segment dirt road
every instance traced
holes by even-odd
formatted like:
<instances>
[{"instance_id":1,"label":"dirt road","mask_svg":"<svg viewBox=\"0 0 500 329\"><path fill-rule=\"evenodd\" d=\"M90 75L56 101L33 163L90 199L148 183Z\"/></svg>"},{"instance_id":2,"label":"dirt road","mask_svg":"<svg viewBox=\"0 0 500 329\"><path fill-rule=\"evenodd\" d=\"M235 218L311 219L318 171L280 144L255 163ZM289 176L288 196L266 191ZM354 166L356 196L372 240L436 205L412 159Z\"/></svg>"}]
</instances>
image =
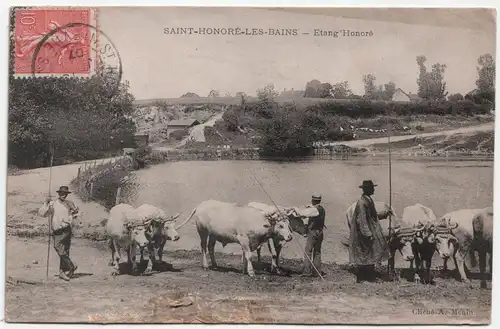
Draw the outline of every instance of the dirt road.
<instances>
[{"instance_id":1,"label":"dirt road","mask_svg":"<svg viewBox=\"0 0 500 329\"><path fill-rule=\"evenodd\" d=\"M480 125L455 129L446 131L442 131L427 133L417 134L398 136L391 136L391 142L396 142L411 139L417 136L424 138L429 137L444 136L458 134L465 134L477 132L491 131L494 130L495 122ZM342 142L336 142L332 144L337 145L342 144L351 147L364 147L375 144L380 144L387 143L388 139L387 137L383 137L379 138L375 138L359 140L355 140Z\"/></svg>"},{"instance_id":2,"label":"dirt road","mask_svg":"<svg viewBox=\"0 0 500 329\"><path fill-rule=\"evenodd\" d=\"M84 240L75 240L72 247L72 256L79 266L77 277L69 283L56 278L58 258L52 252L49 280L45 279L46 239L24 239L9 237L7 243L6 321L111 322L180 323L185 322L279 323L414 324L485 324L489 322L491 303L491 290L480 290L476 280L471 286L460 283L453 279L436 276L436 286L422 286L403 280L399 284L391 282L356 284L354 276L346 267L335 264L326 264L323 269L326 273L324 282L317 278L303 278L298 276L296 271L300 268L300 261L287 259L282 262L286 272L284 277L267 273L269 258L264 257L264 266L260 267L254 262L257 277L251 278L241 273L242 267L240 255L216 254L220 269L205 271L201 269L200 251L168 251L163 259L171 264L165 272L156 272L149 276L133 276L129 275L111 276L112 268L107 265L111 255L103 244Z\"/></svg>"}]
</instances>

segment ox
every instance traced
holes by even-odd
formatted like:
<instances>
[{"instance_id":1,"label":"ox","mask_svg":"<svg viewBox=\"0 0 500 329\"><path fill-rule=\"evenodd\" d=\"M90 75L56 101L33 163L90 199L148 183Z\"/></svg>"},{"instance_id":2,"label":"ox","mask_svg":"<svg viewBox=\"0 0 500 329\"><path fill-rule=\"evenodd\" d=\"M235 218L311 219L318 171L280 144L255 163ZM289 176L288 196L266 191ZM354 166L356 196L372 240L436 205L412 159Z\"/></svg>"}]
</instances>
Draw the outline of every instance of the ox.
<instances>
[{"instance_id":1,"label":"ox","mask_svg":"<svg viewBox=\"0 0 500 329\"><path fill-rule=\"evenodd\" d=\"M476 266L476 260L474 252L478 250L480 259L480 271L484 275L481 283L481 287L485 286L484 274L486 265L486 253L490 252L490 271L492 263L492 239L491 241L492 232L493 212L491 207L480 209L464 209L451 212L444 215L440 218L441 221L447 223L455 222L457 227L453 227L453 234L455 238L454 244L450 245L450 256L453 256L453 260L463 282L470 282L465 272L465 257L469 254L472 266ZM443 269L447 271L447 263L448 257L444 258Z\"/></svg>"},{"instance_id":2,"label":"ox","mask_svg":"<svg viewBox=\"0 0 500 329\"><path fill-rule=\"evenodd\" d=\"M150 272L158 264L162 263L163 250L167 240L177 241L179 239L179 235L175 228L175 221L180 215L180 213L174 216L170 217L167 216L164 211L154 206L148 204L144 204L136 208L136 213L141 221L150 223L146 229L146 236L149 242L147 246L151 260L148 265L146 272ZM141 249L141 263L143 259L143 249Z\"/></svg>"},{"instance_id":3,"label":"ox","mask_svg":"<svg viewBox=\"0 0 500 329\"><path fill-rule=\"evenodd\" d=\"M432 258L436 249L441 254L445 255L447 251L443 249L448 245L447 241L454 238L449 233L449 228L434 225L437 219L433 211L427 207L418 203L414 205L406 207L403 212L402 220L407 226L412 225L415 229L414 238L412 242L412 251L414 256L415 266L414 280L418 283L421 279L422 262L425 266L424 282L431 282L431 275L430 271ZM410 269L413 269L413 260L411 260ZM441 242L437 243L438 239Z\"/></svg>"},{"instance_id":4,"label":"ox","mask_svg":"<svg viewBox=\"0 0 500 329\"><path fill-rule=\"evenodd\" d=\"M473 239L471 256L474 256L474 251L478 251L479 261L479 266L481 277L481 288L486 288L486 255L489 254L489 264L490 272L492 275L493 245L493 211L492 207L488 207L475 214L472 220L473 232ZM475 263L475 257L472 257L472 262Z\"/></svg>"},{"instance_id":5,"label":"ox","mask_svg":"<svg viewBox=\"0 0 500 329\"><path fill-rule=\"evenodd\" d=\"M288 214L288 218L291 230L303 236L307 234L307 228L301 217L313 217L318 216L319 212L315 207L308 207L301 209L297 208L297 210L289 208L278 206L279 212ZM284 244L283 240L280 240L275 237L268 240L268 247L272 257L271 264L271 272L275 272L281 275L281 271L279 267L279 256ZM248 206L256 208L268 213L270 213L276 210L276 206L269 205L264 203L256 202L249 202ZM260 263L262 244L257 249L257 262Z\"/></svg>"},{"instance_id":6,"label":"ox","mask_svg":"<svg viewBox=\"0 0 500 329\"><path fill-rule=\"evenodd\" d=\"M388 243L390 251L390 257L388 263L388 272L391 276L395 276L395 254L398 249L404 261L413 261L414 257L412 245L413 245L414 239L417 229L409 224L397 219L397 215L394 208L383 202L378 201L374 201L375 207L379 214L388 210L391 209L394 216L396 218L391 226L392 228L391 232L389 232L389 220L381 220L380 224ZM346 211L346 216L348 228L350 229L353 218L356 203L353 203ZM380 214L378 218L382 217Z\"/></svg>"},{"instance_id":7,"label":"ox","mask_svg":"<svg viewBox=\"0 0 500 329\"><path fill-rule=\"evenodd\" d=\"M291 241L292 235L289 229L289 222L287 218L278 211L265 213L261 210L247 206L240 206L236 204L223 202L215 200L209 200L201 203L193 210L188 218L178 228L182 227L186 223L193 217L195 217L196 226L200 237L200 242L202 253L203 268L208 270L208 264L206 256L207 248L207 244L212 267L216 269L217 265L215 258L214 248L217 241L221 242L224 248L229 243L237 243L242 247L243 272L252 277L255 275L251 261L252 252L256 250L261 244L267 241L272 237L276 237L280 240Z\"/></svg>"},{"instance_id":8,"label":"ox","mask_svg":"<svg viewBox=\"0 0 500 329\"><path fill-rule=\"evenodd\" d=\"M111 208L106 225L105 232L109 239L109 243L112 254L110 266L115 266L116 272L113 273L114 275L119 273L119 264L121 257L121 248L127 250L128 264L132 263L132 271L134 272L138 269L135 261L136 251L136 246L142 249L142 248L146 247L149 241L146 236L146 223L141 222L135 210L135 208L127 204L119 204Z\"/></svg>"}]
</instances>

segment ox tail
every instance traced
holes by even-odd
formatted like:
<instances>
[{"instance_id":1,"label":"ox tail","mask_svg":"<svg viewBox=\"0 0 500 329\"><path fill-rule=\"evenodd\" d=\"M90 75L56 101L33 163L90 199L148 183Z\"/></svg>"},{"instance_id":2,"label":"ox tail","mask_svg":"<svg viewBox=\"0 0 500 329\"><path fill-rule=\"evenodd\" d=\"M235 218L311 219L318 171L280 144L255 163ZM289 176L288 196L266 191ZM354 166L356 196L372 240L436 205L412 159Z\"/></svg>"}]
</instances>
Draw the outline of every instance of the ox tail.
<instances>
[{"instance_id":1,"label":"ox tail","mask_svg":"<svg viewBox=\"0 0 500 329\"><path fill-rule=\"evenodd\" d=\"M194 209L193 210L189 216L185 221L175 228L177 230L181 228L185 225L186 225L189 220L191 220L191 219L195 213L196 212L196 208Z\"/></svg>"}]
</instances>

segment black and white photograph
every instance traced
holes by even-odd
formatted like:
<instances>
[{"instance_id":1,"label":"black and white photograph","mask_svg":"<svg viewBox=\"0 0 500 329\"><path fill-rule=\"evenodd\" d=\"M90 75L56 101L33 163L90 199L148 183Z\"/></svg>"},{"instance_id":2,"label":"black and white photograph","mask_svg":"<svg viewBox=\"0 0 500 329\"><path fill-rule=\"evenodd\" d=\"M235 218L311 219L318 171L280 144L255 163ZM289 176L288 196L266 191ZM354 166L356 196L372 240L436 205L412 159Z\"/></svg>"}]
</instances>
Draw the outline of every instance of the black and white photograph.
<instances>
[{"instance_id":1,"label":"black and white photograph","mask_svg":"<svg viewBox=\"0 0 500 329\"><path fill-rule=\"evenodd\" d=\"M8 97L4 318L7 323L169 324L486 325L492 323L493 239L496 47L496 8L257 7L106 6L72 6L24 5L9 8Z\"/></svg>"}]
</instances>

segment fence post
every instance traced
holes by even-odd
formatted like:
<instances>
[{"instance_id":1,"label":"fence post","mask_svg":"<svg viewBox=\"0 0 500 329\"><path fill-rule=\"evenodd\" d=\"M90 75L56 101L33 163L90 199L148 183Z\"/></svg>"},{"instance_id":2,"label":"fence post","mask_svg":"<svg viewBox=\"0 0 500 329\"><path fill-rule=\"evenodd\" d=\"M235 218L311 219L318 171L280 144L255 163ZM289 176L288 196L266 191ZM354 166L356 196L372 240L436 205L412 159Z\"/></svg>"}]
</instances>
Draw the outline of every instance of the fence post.
<instances>
[{"instance_id":1,"label":"fence post","mask_svg":"<svg viewBox=\"0 0 500 329\"><path fill-rule=\"evenodd\" d=\"M90 187L89 198L92 199L93 193L93 189L94 185L93 181L90 185Z\"/></svg>"},{"instance_id":2,"label":"fence post","mask_svg":"<svg viewBox=\"0 0 500 329\"><path fill-rule=\"evenodd\" d=\"M116 195L115 205L119 204L120 203L121 191L121 187L118 187Z\"/></svg>"},{"instance_id":3,"label":"fence post","mask_svg":"<svg viewBox=\"0 0 500 329\"><path fill-rule=\"evenodd\" d=\"M81 172L81 165L78 169L77 179L78 177L79 179Z\"/></svg>"}]
</instances>

